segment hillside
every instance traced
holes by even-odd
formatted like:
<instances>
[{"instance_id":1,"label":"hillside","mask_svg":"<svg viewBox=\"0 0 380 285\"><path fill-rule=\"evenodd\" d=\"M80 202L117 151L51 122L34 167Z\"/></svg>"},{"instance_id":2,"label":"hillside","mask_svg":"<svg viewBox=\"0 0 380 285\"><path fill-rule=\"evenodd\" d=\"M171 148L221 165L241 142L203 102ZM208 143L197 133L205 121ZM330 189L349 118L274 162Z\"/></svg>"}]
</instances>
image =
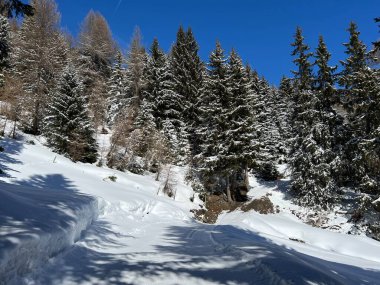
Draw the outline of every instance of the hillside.
<instances>
[{"instance_id":1,"label":"hillside","mask_svg":"<svg viewBox=\"0 0 380 285\"><path fill-rule=\"evenodd\" d=\"M380 243L363 236L354 236L311 227L292 215L290 210L297 207L287 200L283 188L275 185L263 184L252 176L249 196L256 197L267 195L280 209L279 213L266 215L253 212L244 213L240 211L222 214L214 225L200 223L193 219L190 209L199 208L202 203L197 197L191 202L192 190L184 181L185 168L174 167L176 195L174 199L157 192L162 183L155 181L153 176L119 172L108 168L73 162L52 152L38 141L38 137L25 135L21 140L5 139L2 143L6 151L0 153L0 165L7 173L1 177L0 192L0 284L201 284L380 284ZM115 176L116 180L112 181L109 176Z\"/></svg>"}]
</instances>

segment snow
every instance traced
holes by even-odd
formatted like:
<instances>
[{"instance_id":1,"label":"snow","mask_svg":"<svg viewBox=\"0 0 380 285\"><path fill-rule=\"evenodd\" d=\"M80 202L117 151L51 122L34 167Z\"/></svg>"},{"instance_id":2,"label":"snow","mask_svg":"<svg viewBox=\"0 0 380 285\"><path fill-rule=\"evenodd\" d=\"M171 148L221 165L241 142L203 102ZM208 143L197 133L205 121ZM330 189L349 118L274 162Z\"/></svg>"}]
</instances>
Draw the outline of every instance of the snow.
<instances>
[{"instance_id":1,"label":"snow","mask_svg":"<svg viewBox=\"0 0 380 285\"><path fill-rule=\"evenodd\" d=\"M258 198L267 194L280 211L275 214L263 215L253 212L244 213L239 211L222 214L215 225L203 224L193 220L190 210L198 207L201 203L196 194L194 202L189 201L194 193L184 181L186 169L182 167L172 167L176 189L176 199L167 197L159 190L163 181L155 181L154 175L142 176L87 164L75 163L50 151L34 137L25 135L21 141L6 139L0 142L6 149L0 156L0 168L6 171L6 175L1 177L0 194L0 284L34 285L45 284L199 284L380 284L380 243L363 236L353 236L312 227L304 223L290 211L303 210L291 202L284 191L286 180L266 184L252 178L250 196ZM106 135L99 137L107 146ZM116 176L116 181L109 180L109 176ZM35 145L24 142L34 140Z\"/></svg>"}]
</instances>

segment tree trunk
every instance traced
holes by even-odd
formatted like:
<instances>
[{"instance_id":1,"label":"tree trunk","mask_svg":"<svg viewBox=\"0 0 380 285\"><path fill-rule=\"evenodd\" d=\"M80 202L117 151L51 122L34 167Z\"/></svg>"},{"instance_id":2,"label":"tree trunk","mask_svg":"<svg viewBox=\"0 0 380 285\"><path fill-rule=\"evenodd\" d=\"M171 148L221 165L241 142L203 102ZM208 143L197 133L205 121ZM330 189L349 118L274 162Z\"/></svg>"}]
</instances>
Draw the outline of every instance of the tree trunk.
<instances>
[{"instance_id":1,"label":"tree trunk","mask_svg":"<svg viewBox=\"0 0 380 285\"><path fill-rule=\"evenodd\" d=\"M227 174L226 180L227 184L227 188L226 193L227 191L227 197L228 203L232 203L232 199L230 185L230 178Z\"/></svg>"},{"instance_id":2,"label":"tree trunk","mask_svg":"<svg viewBox=\"0 0 380 285\"><path fill-rule=\"evenodd\" d=\"M15 139L16 138L16 134L17 120L14 121L14 122L12 134L12 138Z\"/></svg>"}]
</instances>

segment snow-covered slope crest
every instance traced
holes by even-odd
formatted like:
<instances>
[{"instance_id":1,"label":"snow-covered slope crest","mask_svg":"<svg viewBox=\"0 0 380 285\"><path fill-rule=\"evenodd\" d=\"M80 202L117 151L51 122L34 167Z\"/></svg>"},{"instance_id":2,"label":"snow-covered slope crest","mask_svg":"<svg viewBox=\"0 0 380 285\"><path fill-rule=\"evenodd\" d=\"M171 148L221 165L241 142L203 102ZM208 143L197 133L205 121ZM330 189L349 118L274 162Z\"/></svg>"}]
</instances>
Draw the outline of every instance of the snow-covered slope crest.
<instances>
[{"instance_id":1,"label":"snow-covered slope crest","mask_svg":"<svg viewBox=\"0 0 380 285\"><path fill-rule=\"evenodd\" d=\"M52 189L11 184L0 182L0 222L1 226L0 237L0 284L17 284L18 277L32 271L40 266L52 257L73 245L96 218L98 214L98 200L92 197L77 193L70 189Z\"/></svg>"}]
</instances>

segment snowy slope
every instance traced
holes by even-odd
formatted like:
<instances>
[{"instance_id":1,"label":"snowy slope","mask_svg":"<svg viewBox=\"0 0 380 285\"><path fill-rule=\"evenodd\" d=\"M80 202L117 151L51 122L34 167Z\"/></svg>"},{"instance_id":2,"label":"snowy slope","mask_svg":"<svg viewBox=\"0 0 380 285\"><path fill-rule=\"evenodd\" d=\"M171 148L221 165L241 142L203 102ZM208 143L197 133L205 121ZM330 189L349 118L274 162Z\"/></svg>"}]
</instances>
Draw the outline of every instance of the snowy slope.
<instances>
[{"instance_id":1,"label":"snowy slope","mask_svg":"<svg viewBox=\"0 0 380 285\"><path fill-rule=\"evenodd\" d=\"M177 195L175 200L156 193L161 184L152 177L136 175L74 162L55 154L43 146L34 137L27 137L23 140L35 140L35 145L9 140L4 141L6 152L0 154L0 168L5 169L8 175L1 178L6 184L0 184L0 283L7 284L189 284L380 284L380 243L365 237L351 236L315 228L304 224L295 216L283 211L277 214L265 215L237 212L223 214L215 225L204 225L193 220L189 210L198 206L199 201L189 202L193 191L183 182L184 168L174 168L177 182ZM273 187L262 185L254 181L251 195L260 196L270 192L279 203L284 199ZM118 177L114 183L108 177L112 175Z\"/></svg>"}]
</instances>

